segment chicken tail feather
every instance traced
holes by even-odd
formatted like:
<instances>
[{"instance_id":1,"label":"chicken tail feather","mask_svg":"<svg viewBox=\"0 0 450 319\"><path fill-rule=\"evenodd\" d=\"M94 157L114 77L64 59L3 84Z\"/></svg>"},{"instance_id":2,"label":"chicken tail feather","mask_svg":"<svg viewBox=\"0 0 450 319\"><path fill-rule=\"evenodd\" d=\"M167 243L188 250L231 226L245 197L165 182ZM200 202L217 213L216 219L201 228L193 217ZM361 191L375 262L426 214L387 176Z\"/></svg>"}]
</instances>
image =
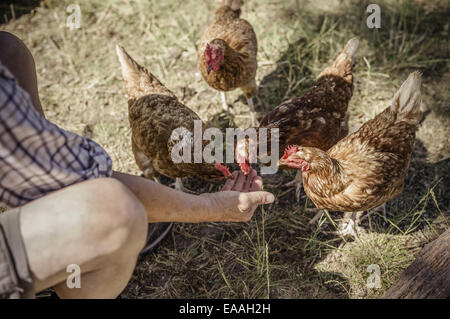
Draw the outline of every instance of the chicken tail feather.
<instances>
[{"instance_id":1,"label":"chicken tail feather","mask_svg":"<svg viewBox=\"0 0 450 319\"><path fill-rule=\"evenodd\" d=\"M116 45L116 53L119 59L121 65L122 75L126 84L126 92L130 98L138 98L133 93L137 93L136 89L140 87L140 81L141 75L143 71L143 67L138 64L126 51L122 46Z\"/></svg>"},{"instance_id":2,"label":"chicken tail feather","mask_svg":"<svg viewBox=\"0 0 450 319\"><path fill-rule=\"evenodd\" d=\"M116 45L116 53L119 59L121 65L122 73L126 85L126 93L130 99L135 99L145 95L151 94L153 93L174 96L172 92L166 88L164 86L157 78L146 69L140 65L128 54L124 48L119 45Z\"/></svg>"},{"instance_id":3,"label":"chicken tail feather","mask_svg":"<svg viewBox=\"0 0 450 319\"><path fill-rule=\"evenodd\" d=\"M352 83L352 67L354 60L354 56L358 47L359 43L359 39L356 37L349 40L345 46L343 50L338 56L331 67L327 67L319 76L332 75L344 78L347 82Z\"/></svg>"},{"instance_id":4,"label":"chicken tail feather","mask_svg":"<svg viewBox=\"0 0 450 319\"><path fill-rule=\"evenodd\" d=\"M339 69L345 70L350 69L350 73L351 72L351 68L354 60L354 54L355 54L359 44L359 40L356 36L355 38L350 39L345 46L343 50L336 59L333 66Z\"/></svg>"},{"instance_id":5,"label":"chicken tail feather","mask_svg":"<svg viewBox=\"0 0 450 319\"><path fill-rule=\"evenodd\" d=\"M348 41L344 48L344 52L348 54L351 58L353 64L354 55L356 52L359 45L359 41L358 37L354 37Z\"/></svg>"},{"instance_id":6,"label":"chicken tail feather","mask_svg":"<svg viewBox=\"0 0 450 319\"><path fill-rule=\"evenodd\" d=\"M421 118L422 114L420 107L421 103L421 90L422 74L420 71L416 71L411 73L405 82L401 86L394 96L391 107L392 111L396 112L397 116L397 121L405 121L411 124L418 124Z\"/></svg>"}]
</instances>

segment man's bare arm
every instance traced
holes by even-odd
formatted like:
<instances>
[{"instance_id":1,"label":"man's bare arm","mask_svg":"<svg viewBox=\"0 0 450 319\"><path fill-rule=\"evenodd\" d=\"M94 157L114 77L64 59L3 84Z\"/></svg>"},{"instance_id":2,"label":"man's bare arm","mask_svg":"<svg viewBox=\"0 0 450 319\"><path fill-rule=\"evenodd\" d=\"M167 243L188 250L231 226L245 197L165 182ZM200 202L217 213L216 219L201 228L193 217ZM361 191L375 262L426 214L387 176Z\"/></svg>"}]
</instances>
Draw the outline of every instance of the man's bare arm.
<instances>
[{"instance_id":1,"label":"man's bare arm","mask_svg":"<svg viewBox=\"0 0 450 319\"><path fill-rule=\"evenodd\" d=\"M257 205L270 203L274 201L274 197L271 193L260 191L262 188L262 179L258 176L254 170L246 177L242 173L234 172L235 180L230 180L226 183L222 192L208 194L194 195L184 193L156 183L147 179L132 175L116 172L113 173L113 177L125 184L140 201L146 209L149 222L192 222L247 221L252 217Z\"/></svg>"}]
</instances>

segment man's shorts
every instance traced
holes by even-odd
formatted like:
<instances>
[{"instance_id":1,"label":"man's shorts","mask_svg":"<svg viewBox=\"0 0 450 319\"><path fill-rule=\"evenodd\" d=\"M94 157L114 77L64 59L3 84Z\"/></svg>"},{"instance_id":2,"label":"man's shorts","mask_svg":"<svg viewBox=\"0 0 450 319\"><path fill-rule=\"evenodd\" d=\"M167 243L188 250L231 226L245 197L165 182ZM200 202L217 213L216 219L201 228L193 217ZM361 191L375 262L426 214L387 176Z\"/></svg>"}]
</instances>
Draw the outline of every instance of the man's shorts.
<instances>
[{"instance_id":1,"label":"man's shorts","mask_svg":"<svg viewBox=\"0 0 450 319\"><path fill-rule=\"evenodd\" d=\"M18 299L21 298L35 298L34 286L29 268L28 261L20 229L20 208L15 208L0 214L0 298Z\"/></svg>"}]
</instances>

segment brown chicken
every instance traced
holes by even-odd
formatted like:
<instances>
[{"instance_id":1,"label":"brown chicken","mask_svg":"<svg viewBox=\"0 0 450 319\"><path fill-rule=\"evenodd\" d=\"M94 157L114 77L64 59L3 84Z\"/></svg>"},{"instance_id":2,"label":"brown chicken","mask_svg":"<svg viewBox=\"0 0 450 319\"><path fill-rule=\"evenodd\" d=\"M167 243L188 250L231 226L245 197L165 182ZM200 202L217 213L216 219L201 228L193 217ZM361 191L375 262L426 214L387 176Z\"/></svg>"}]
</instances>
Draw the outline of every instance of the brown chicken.
<instances>
[{"instance_id":1,"label":"brown chicken","mask_svg":"<svg viewBox=\"0 0 450 319\"><path fill-rule=\"evenodd\" d=\"M347 118L347 108L353 92L353 78L352 71L353 57L357 49L359 42L357 38L349 40L341 53L337 57L332 66L325 68L321 73L315 85L308 90L303 96L294 98L282 103L263 118L258 128L279 128L279 149L281 154L292 144L319 148L323 150L327 150L348 133ZM249 138L238 141L236 148L236 160L245 174L250 168L249 163L254 162L254 156L248 154ZM297 185L297 198L301 185L301 176L299 173L295 180L288 184ZM267 145L270 152L270 134L268 134Z\"/></svg>"},{"instance_id":2,"label":"brown chicken","mask_svg":"<svg viewBox=\"0 0 450 319\"><path fill-rule=\"evenodd\" d=\"M256 118L254 108L253 97L256 93L257 87L255 79L257 67L257 40L256 35L250 23L245 20L239 18L241 11L243 0L223 0L221 6L216 10L213 24L208 27L204 33L198 47L198 58L199 62L198 67L203 77L208 84L215 89L221 91L223 109L228 112L228 105L226 101L224 92L240 88L243 92L247 100L251 113L252 125L256 125Z\"/></svg>"},{"instance_id":3,"label":"brown chicken","mask_svg":"<svg viewBox=\"0 0 450 319\"><path fill-rule=\"evenodd\" d=\"M402 192L405 178L410 161L416 131L422 115L420 110L421 98L421 76L420 72L413 72L395 94L391 105L373 119L368 121L357 131L344 138L326 152L317 148L294 146L289 147L279 162L280 167L284 165L292 168L301 169L303 173L303 184L307 195L319 209L347 212L345 219L352 218L343 224L341 232L344 235L350 234L357 237L357 230L362 211L370 210L383 204Z\"/></svg>"},{"instance_id":4,"label":"brown chicken","mask_svg":"<svg viewBox=\"0 0 450 319\"><path fill-rule=\"evenodd\" d=\"M176 178L175 187L180 190L184 189L181 183L181 177L192 176L208 179L219 179L231 177L228 168L221 164L195 163L193 153L191 155L192 163L173 163L171 154L176 142L171 140L172 133L175 129L183 127L194 133L194 120L201 120L197 114L178 101L175 95L169 90L152 74L133 60L122 47L117 46L116 50L122 69L122 74L125 81L126 91L128 96L129 118L132 134L132 149L137 164L147 178L155 178L157 172L172 178ZM202 132L207 128L203 123ZM191 146L194 143L191 137Z\"/></svg>"}]
</instances>

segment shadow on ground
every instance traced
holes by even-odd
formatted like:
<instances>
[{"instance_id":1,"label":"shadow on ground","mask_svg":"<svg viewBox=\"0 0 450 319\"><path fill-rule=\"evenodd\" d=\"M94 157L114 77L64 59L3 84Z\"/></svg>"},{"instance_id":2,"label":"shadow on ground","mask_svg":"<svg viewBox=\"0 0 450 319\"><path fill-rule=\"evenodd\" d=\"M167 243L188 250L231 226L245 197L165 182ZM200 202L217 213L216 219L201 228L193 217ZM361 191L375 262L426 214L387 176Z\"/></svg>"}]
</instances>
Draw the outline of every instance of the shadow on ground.
<instances>
[{"instance_id":1,"label":"shadow on ground","mask_svg":"<svg viewBox=\"0 0 450 319\"><path fill-rule=\"evenodd\" d=\"M0 23L6 23L12 19L16 19L25 14L32 12L35 8L40 6L40 0L17 0L15 1L3 1L0 5Z\"/></svg>"}]
</instances>

